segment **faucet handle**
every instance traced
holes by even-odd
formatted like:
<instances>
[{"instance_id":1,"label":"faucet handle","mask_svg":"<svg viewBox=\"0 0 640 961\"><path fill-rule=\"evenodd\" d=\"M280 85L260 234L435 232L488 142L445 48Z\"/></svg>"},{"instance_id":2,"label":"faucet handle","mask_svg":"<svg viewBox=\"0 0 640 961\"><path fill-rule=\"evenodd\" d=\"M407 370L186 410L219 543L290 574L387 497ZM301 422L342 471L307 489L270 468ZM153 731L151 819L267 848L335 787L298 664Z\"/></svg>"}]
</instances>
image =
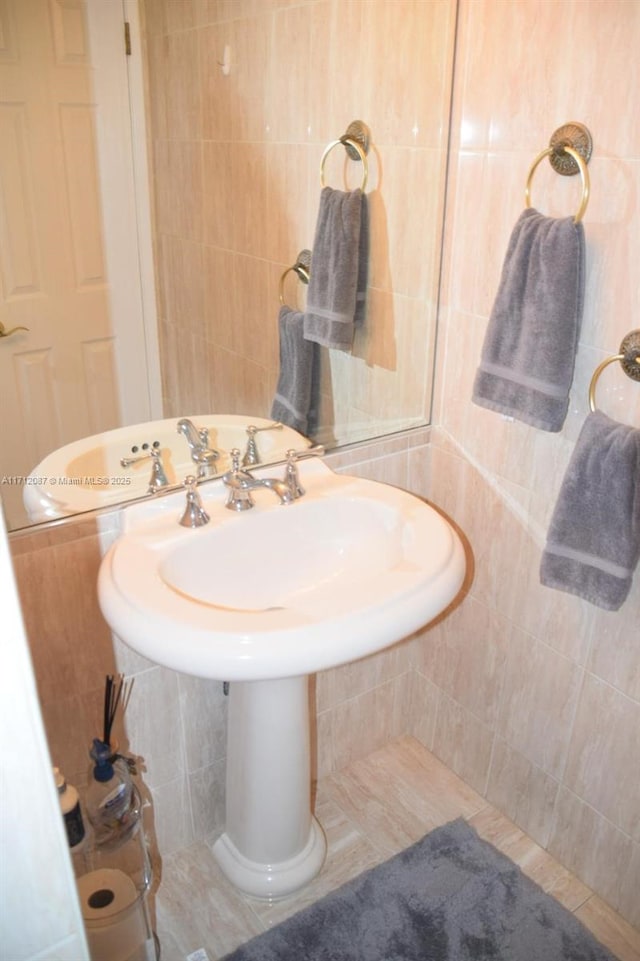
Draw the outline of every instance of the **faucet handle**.
<instances>
[{"instance_id":1,"label":"faucet handle","mask_svg":"<svg viewBox=\"0 0 640 961\"><path fill-rule=\"evenodd\" d=\"M247 428L247 433L251 432L251 433L255 434L255 433L273 430L282 430L285 426L280 422L275 421L267 425L260 427L253 425L249 425Z\"/></svg>"},{"instance_id":2,"label":"faucet handle","mask_svg":"<svg viewBox=\"0 0 640 961\"><path fill-rule=\"evenodd\" d=\"M300 481L297 467L298 453L293 449L289 449L286 453L287 458L284 481L288 489L291 496L294 500L304 496L305 490Z\"/></svg>"},{"instance_id":3,"label":"faucet handle","mask_svg":"<svg viewBox=\"0 0 640 961\"><path fill-rule=\"evenodd\" d=\"M233 474L237 474L240 470L240 450L237 448L233 448L230 452L231 459L232 465L231 470Z\"/></svg>"},{"instance_id":4,"label":"faucet handle","mask_svg":"<svg viewBox=\"0 0 640 961\"><path fill-rule=\"evenodd\" d=\"M181 526L196 528L206 525L210 519L202 504L197 488L197 480L193 475L189 475L185 478L184 485L186 492L187 504L182 517L179 522Z\"/></svg>"},{"instance_id":5,"label":"faucet handle","mask_svg":"<svg viewBox=\"0 0 640 961\"><path fill-rule=\"evenodd\" d=\"M162 453L160 449L152 448L149 453L151 458L152 466L152 471L147 493L153 493L169 485L169 483L162 460Z\"/></svg>"},{"instance_id":6,"label":"faucet handle","mask_svg":"<svg viewBox=\"0 0 640 961\"><path fill-rule=\"evenodd\" d=\"M251 424L247 426L246 431L248 437L246 450L242 460L243 466L257 466L261 461L256 440L256 433L271 430L283 430L283 424L279 422L274 422L261 428Z\"/></svg>"}]
</instances>

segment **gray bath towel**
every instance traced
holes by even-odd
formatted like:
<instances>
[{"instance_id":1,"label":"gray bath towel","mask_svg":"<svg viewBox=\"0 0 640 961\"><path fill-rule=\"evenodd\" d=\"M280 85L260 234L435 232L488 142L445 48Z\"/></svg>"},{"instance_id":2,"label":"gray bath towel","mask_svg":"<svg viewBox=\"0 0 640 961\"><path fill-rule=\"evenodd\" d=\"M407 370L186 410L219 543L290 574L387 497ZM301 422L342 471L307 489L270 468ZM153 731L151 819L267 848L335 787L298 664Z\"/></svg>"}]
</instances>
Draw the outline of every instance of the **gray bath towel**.
<instances>
[{"instance_id":1,"label":"gray bath towel","mask_svg":"<svg viewBox=\"0 0 640 961\"><path fill-rule=\"evenodd\" d=\"M368 242L369 236L367 199L360 189L344 192L325 187L321 195L312 255L304 330L306 338L324 346L347 351L351 350L355 326L361 323L364 315L368 264Z\"/></svg>"},{"instance_id":2,"label":"gray bath towel","mask_svg":"<svg viewBox=\"0 0 640 961\"><path fill-rule=\"evenodd\" d=\"M619 609L629 593L634 570L640 557L640 430L615 422L597 410L587 417L566 472L552 518L541 563L540 576L541 584L577 595L599 607L613 611Z\"/></svg>"},{"instance_id":3,"label":"gray bath towel","mask_svg":"<svg viewBox=\"0 0 640 961\"><path fill-rule=\"evenodd\" d=\"M584 291L584 231L581 223L575 224L572 217L557 219L544 216L533 209L526 209L519 218L510 238L498 290L484 341L481 360L474 383L472 399L476 404L513 417L540 429L556 432L562 428L567 412L583 309Z\"/></svg>"},{"instance_id":4,"label":"gray bath towel","mask_svg":"<svg viewBox=\"0 0 640 961\"><path fill-rule=\"evenodd\" d=\"M272 418L307 435L311 435L317 427L319 399L319 349L316 344L304 338L304 317L301 312L293 310L287 306L281 306L278 318L280 369L276 391L271 411Z\"/></svg>"}]
</instances>

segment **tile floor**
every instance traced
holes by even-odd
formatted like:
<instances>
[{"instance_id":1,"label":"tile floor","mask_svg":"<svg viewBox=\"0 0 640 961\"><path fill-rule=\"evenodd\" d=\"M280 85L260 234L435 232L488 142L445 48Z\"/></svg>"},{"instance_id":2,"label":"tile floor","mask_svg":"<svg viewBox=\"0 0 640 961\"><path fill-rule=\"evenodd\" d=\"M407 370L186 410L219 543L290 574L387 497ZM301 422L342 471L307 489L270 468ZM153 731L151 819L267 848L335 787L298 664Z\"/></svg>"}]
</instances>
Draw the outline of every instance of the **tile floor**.
<instances>
[{"instance_id":1,"label":"tile floor","mask_svg":"<svg viewBox=\"0 0 640 961\"><path fill-rule=\"evenodd\" d=\"M164 858L153 904L156 930L162 946L161 961L181 961L203 947L211 961L216 961L245 941L321 897L362 872L412 844L433 829L462 815L486 839L514 860L522 870L579 917L621 961L640 961L640 934L519 829L456 776L415 739L403 736L317 785L315 810L328 838L328 857L320 875L298 895L270 905L236 893L219 872L209 848L201 843Z\"/></svg>"}]
</instances>

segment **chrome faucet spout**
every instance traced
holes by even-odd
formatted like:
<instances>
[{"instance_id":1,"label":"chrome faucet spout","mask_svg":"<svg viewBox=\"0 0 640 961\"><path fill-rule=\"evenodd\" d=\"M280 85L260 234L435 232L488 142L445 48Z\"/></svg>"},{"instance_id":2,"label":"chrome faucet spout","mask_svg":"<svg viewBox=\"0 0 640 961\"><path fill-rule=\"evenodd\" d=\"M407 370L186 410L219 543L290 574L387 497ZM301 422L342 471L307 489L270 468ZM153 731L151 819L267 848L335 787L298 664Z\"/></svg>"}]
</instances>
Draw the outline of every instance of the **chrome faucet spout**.
<instances>
[{"instance_id":1,"label":"chrome faucet spout","mask_svg":"<svg viewBox=\"0 0 640 961\"><path fill-rule=\"evenodd\" d=\"M240 450L235 448L231 451L232 463L232 469L223 476L223 483L229 490L229 496L225 506L230 510L241 511L250 509L255 505L250 492L263 488L271 490L276 494L281 504L290 504L293 499L290 489L286 483L278 479L270 477L262 478L256 478L249 472L240 468Z\"/></svg>"},{"instance_id":2,"label":"chrome faucet spout","mask_svg":"<svg viewBox=\"0 0 640 961\"><path fill-rule=\"evenodd\" d=\"M252 489L264 487L273 491L278 497L282 504L287 504L294 500L287 485L283 482L274 478L261 478L259 479L253 478Z\"/></svg>"}]
</instances>

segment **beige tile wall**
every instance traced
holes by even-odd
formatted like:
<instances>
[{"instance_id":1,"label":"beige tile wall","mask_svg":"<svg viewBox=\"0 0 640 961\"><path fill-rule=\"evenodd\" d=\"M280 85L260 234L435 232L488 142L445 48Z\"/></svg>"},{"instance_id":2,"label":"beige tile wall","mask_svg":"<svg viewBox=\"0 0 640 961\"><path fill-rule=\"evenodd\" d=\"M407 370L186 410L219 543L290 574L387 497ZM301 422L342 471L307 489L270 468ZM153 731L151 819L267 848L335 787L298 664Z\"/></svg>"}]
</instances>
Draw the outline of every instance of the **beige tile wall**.
<instances>
[{"instance_id":1,"label":"beige tile wall","mask_svg":"<svg viewBox=\"0 0 640 961\"><path fill-rule=\"evenodd\" d=\"M166 415L212 409L269 416L278 374L277 318L280 276L304 248L312 248L320 192L319 165L325 146L343 134L352 120L362 119L372 132L367 190L371 221L370 285L367 323L356 332L352 356L322 349L321 427L316 436L324 442L349 443L377 433L380 422L390 431L423 423L430 402L444 186L455 0L231 0L227 3L145 0L156 215L160 329ZM359 164L344 165L345 151L337 147L326 161L326 183L351 189L362 182ZM284 297L291 306L303 306L306 289L289 273ZM226 45L230 50L231 71L224 76L220 66Z\"/></svg>"},{"instance_id":2,"label":"beige tile wall","mask_svg":"<svg viewBox=\"0 0 640 961\"><path fill-rule=\"evenodd\" d=\"M440 325L437 430L433 433L431 497L453 515L468 536L476 573L465 602L415 646L417 677L431 725L416 717L422 738L439 756L635 924L640 924L640 574L623 609L613 614L539 585L540 554L563 474L588 410L588 385L596 364L616 351L626 332L640 325L640 289L636 274L640 253L640 129L632 119L640 108L640 4L635 0L518 0L462 0L457 58L451 177L452 199L447 218L445 307ZM524 187L529 167L556 127L572 119L586 123L594 138L591 199L584 220L587 244L586 303L568 419L560 434L546 434L472 405L471 387L510 232L524 204ZM598 406L614 418L640 427L640 389L616 367L609 367L598 384ZM577 178L562 178L542 166L533 181L533 201L542 212L561 217L576 209L581 190Z\"/></svg>"},{"instance_id":3,"label":"beige tile wall","mask_svg":"<svg viewBox=\"0 0 640 961\"><path fill-rule=\"evenodd\" d=\"M101 736L102 731L105 675L115 673L116 667L111 634L99 611L95 585L101 559L100 538L95 519L78 518L70 523L10 534L10 544L42 712L53 762L62 769L70 783L83 785L86 781L90 761L88 752L92 738Z\"/></svg>"}]
</instances>

